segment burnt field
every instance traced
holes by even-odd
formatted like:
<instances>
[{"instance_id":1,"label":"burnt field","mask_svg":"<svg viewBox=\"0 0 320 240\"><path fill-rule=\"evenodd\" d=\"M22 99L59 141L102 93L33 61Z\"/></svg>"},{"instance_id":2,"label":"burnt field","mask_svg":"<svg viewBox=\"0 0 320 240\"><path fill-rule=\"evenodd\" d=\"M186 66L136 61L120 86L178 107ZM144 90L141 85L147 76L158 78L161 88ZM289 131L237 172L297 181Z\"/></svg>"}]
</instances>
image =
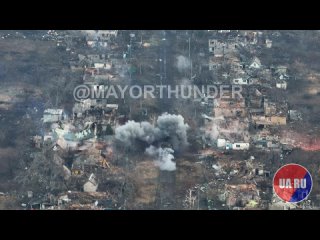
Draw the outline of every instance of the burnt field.
<instances>
[{"instance_id":1,"label":"burnt field","mask_svg":"<svg viewBox=\"0 0 320 240\"><path fill-rule=\"evenodd\" d=\"M2 31L0 35L4 36L11 35L0 41L0 55L1 59L0 68L0 84L1 88L0 93L0 192L6 192L20 188L14 181L17 173L24 168L24 162L28 160L31 150L31 136L41 133L41 125L40 120L42 116L45 104L51 105L50 94L52 86L48 83L55 81L54 76L59 76L65 67L63 53L58 51L54 42L37 40L41 32L35 32L31 35L25 34L29 38L24 38L12 31Z\"/></svg>"}]
</instances>

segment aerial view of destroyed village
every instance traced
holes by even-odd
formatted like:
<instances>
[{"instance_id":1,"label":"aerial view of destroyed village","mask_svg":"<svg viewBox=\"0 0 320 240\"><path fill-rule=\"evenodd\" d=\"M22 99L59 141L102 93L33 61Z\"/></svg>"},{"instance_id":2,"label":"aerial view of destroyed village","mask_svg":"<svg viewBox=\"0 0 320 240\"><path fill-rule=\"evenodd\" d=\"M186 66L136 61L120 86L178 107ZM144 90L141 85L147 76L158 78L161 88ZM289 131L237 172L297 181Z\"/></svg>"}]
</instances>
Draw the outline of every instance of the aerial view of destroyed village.
<instances>
[{"instance_id":1,"label":"aerial view of destroyed village","mask_svg":"<svg viewBox=\"0 0 320 240\"><path fill-rule=\"evenodd\" d=\"M287 210L320 209L320 31L267 30L54 30L0 30L0 209L7 210L249 210ZM303 198L296 201L275 192L274 179L279 169L289 164L303 166L312 178L312 182ZM289 174L285 186L291 189L307 187L303 179L291 188Z\"/></svg>"}]
</instances>

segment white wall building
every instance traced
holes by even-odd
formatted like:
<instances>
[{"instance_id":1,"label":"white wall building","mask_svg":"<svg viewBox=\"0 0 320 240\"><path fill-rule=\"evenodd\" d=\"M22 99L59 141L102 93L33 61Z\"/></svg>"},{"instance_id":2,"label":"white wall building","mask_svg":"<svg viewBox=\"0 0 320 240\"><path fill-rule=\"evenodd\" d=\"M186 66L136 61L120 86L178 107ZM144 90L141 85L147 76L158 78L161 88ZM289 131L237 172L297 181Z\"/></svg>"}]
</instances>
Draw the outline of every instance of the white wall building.
<instances>
[{"instance_id":1,"label":"white wall building","mask_svg":"<svg viewBox=\"0 0 320 240\"><path fill-rule=\"evenodd\" d=\"M282 89L286 90L287 88L287 82L285 81L281 81L276 83L276 88Z\"/></svg>"},{"instance_id":2,"label":"white wall building","mask_svg":"<svg viewBox=\"0 0 320 240\"><path fill-rule=\"evenodd\" d=\"M250 144L248 143L233 143L232 145L232 149L235 150L248 150L250 146Z\"/></svg>"},{"instance_id":3,"label":"white wall building","mask_svg":"<svg viewBox=\"0 0 320 240\"><path fill-rule=\"evenodd\" d=\"M63 109L46 109L44 112L43 118L43 122L45 123L49 123L58 122L58 121L63 119Z\"/></svg>"},{"instance_id":4,"label":"white wall building","mask_svg":"<svg viewBox=\"0 0 320 240\"><path fill-rule=\"evenodd\" d=\"M260 60L256 57L255 57L249 67L250 68L258 69L261 68L262 65L261 64Z\"/></svg>"},{"instance_id":5,"label":"white wall building","mask_svg":"<svg viewBox=\"0 0 320 240\"><path fill-rule=\"evenodd\" d=\"M226 140L224 139L217 139L217 147L220 148L225 148L226 146Z\"/></svg>"}]
</instances>

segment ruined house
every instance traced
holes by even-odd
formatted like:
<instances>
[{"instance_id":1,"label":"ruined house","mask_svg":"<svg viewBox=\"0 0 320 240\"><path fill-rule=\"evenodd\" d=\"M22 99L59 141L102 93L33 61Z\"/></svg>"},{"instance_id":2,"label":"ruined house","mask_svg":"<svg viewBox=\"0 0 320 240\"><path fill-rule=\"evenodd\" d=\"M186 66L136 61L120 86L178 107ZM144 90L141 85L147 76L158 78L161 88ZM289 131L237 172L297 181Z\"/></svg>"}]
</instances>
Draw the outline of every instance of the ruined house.
<instances>
[{"instance_id":1,"label":"ruined house","mask_svg":"<svg viewBox=\"0 0 320 240\"><path fill-rule=\"evenodd\" d=\"M217 99L214 99L214 116L217 117L221 116L226 117L245 117L247 114L247 112L244 98L221 98Z\"/></svg>"},{"instance_id":2,"label":"ruined house","mask_svg":"<svg viewBox=\"0 0 320 240\"><path fill-rule=\"evenodd\" d=\"M216 57L225 57L232 56L237 50L237 44L233 42L223 42L216 39L210 39L209 42L209 52L214 54L213 55Z\"/></svg>"},{"instance_id":3,"label":"ruined house","mask_svg":"<svg viewBox=\"0 0 320 240\"><path fill-rule=\"evenodd\" d=\"M43 118L43 122L46 123L52 123L57 122L64 119L63 113L63 109L46 109L44 112Z\"/></svg>"},{"instance_id":4,"label":"ruined house","mask_svg":"<svg viewBox=\"0 0 320 240\"><path fill-rule=\"evenodd\" d=\"M98 184L97 181L96 176L92 173L89 178L87 182L85 183L83 187L85 193L86 192L96 192L97 188L98 188Z\"/></svg>"},{"instance_id":5,"label":"ruined house","mask_svg":"<svg viewBox=\"0 0 320 240\"><path fill-rule=\"evenodd\" d=\"M259 58L256 57L255 56L249 66L249 68L258 69L262 68L260 67L262 66L260 61Z\"/></svg>"}]
</instances>

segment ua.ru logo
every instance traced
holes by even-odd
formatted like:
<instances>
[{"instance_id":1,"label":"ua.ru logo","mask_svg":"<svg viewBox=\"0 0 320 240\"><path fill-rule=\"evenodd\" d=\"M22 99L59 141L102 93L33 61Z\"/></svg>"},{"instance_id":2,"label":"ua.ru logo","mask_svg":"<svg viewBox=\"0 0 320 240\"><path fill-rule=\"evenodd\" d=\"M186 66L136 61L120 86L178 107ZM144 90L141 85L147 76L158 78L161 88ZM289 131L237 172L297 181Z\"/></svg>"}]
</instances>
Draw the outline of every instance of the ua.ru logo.
<instances>
[{"instance_id":1,"label":"ua.ru logo","mask_svg":"<svg viewBox=\"0 0 320 240\"><path fill-rule=\"evenodd\" d=\"M312 187L312 179L311 175L307 169L300 165L296 164L287 164L279 169L276 173L273 180L273 186L274 190L278 197L287 202L291 202L296 203L302 201L307 198L311 191Z\"/></svg>"}]
</instances>

